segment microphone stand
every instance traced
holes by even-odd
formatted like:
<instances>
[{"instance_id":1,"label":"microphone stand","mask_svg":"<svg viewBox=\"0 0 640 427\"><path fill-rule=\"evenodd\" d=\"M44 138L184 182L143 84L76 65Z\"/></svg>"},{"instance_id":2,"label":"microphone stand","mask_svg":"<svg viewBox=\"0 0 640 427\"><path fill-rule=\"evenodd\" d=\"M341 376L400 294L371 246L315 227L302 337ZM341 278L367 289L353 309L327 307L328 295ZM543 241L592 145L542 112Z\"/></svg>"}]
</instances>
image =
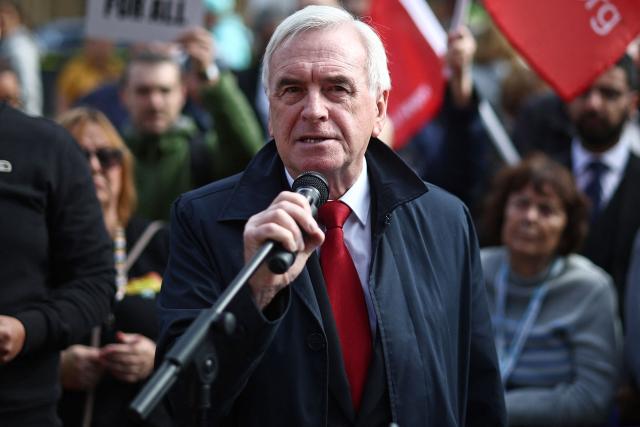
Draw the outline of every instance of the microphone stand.
<instances>
[{"instance_id":1,"label":"microphone stand","mask_svg":"<svg viewBox=\"0 0 640 427\"><path fill-rule=\"evenodd\" d=\"M205 339L209 334L213 326L217 326L228 334L232 334L235 327L235 317L230 313L224 311L229 304L256 270L271 253L274 249L281 250L279 245L272 241L268 241L261 246L253 257L240 271L220 296L213 306L200 312L194 321L168 352L160 366L131 403L130 410L134 418L140 420L145 420L174 384L182 370L193 360L198 376L200 388L198 407L200 425L205 426L207 412L210 407L210 389L217 373L217 363L215 351L212 340Z\"/></svg>"}]
</instances>

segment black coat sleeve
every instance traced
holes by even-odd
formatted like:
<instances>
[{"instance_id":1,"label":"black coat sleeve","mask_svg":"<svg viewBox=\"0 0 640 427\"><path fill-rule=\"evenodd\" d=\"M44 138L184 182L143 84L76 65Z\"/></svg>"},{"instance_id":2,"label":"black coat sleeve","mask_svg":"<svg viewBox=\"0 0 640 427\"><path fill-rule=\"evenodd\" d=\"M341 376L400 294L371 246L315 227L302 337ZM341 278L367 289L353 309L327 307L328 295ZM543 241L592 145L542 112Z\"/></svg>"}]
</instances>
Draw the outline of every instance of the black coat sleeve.
<instances>
[{"instance_id":1,"label":"black coat sleeve","mask_svg":"<svg viewBox=\"0 0 640 427\"><path fill-rule=\"evenodd\" d=\"M242 226L222 227L208 217L213 214L210 208L195 209L187 197L183 196L174 203L170 228L170 256L158 302L160 322L160 335L156 355L156 366L160 365L166 355L187 330L197 316L217 302L220 295L234 278L241 266L241 256ZM227 335L219 329L213 329L207 340L215 349L219 368L211 392L212 407L208 418L216 424L229 415L231 407L244 388L251 374L255 370L277 330L279 323L289 307L290 292L288 288L281 292L263 312L259 311L252 298L249 287L245 285L230 303L226 311L234 315L237 323L234 333ZM173 388L166 403L171 414L179 425L191 425L196 423L197 379L193 366L185 366L178 382ZM208 216L206 222L202 215Z\"/></svg>"},{"instance_id":2,"label":"black coat sleeve","mask_svg":"<svg viewBox=\"0 0 640 427\"><path fill-rule=\"evenodd\" d=\"M46 198L46 221L48 232L49 258L48 291L46 297L27 305L15 317L25 325L26 334L23 355L43 348L62 349L82 339L94 325L98 325L107 318L115 291L113 251L111 241L106 231L100 206L96 197L94 185L88 169L86 160L69 134L60 127L51 125L47 130L47 142L53 146L49 160L49 173Z\"/></svg>"}]
</instances>

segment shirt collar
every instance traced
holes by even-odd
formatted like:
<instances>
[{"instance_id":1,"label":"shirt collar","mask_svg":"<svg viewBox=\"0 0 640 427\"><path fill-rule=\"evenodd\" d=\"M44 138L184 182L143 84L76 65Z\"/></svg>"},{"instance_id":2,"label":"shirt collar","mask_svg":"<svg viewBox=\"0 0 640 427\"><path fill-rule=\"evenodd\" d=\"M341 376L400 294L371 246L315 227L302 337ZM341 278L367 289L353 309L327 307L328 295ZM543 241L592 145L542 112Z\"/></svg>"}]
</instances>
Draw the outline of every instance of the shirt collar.
<instances>
[{"instance_id":1,"label":"shirt collar","mask_svg":"<svg viewBox=\"0 0 640 427\"><path fill-rule=\"evenodd\" d=\"M366 159L363 159L363 169L355 182L339 200L348 205L358 220L362 225L366 225L369 218L371 196L368 175ZM294 180L286 168L284 168L287 180L291 188Z\"/></svg>"},{"instance_id":2,"label":"shirt collar","mask_svg":"<svg viewBox=\"0 0 640 427\"><path fill-rule=\"evenodd\" d=\"M628 137L628 132L623 132L619 142L603 153L593 153L584 148L577 137L572 140L572 155L574 170L578 173L586 172L588 165L591 161L598 160L605 164L610 172L619 172L623 171L629 158L630 148Z\"/></svg>"}]
</instances>

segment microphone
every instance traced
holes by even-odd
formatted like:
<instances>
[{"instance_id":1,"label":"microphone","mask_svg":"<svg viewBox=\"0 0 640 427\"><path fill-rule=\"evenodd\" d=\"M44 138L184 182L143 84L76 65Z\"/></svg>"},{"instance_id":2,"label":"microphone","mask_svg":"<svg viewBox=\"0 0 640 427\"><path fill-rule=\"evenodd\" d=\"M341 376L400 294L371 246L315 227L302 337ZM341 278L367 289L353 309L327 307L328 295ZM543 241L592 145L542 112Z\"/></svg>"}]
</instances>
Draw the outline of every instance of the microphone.
<instances>
[{"instance_id":1,"label":"microphone","mask_svg":"<svg viewBox=\"0 0 640 427\"><path fill-rule=\"evenodd\" d=\"M301 173L295 180L292 185L293 191L304 196L309 203L312 211L312 216L316 217L318 208L324 204L328 199L329 195L328 183L322 174L312 171ZM283 249L280 245L276 245L272 251L267 262L269 268L273 273L280 274L286 272L295 260L296 254Z\"/></svg>"}]
</instances>

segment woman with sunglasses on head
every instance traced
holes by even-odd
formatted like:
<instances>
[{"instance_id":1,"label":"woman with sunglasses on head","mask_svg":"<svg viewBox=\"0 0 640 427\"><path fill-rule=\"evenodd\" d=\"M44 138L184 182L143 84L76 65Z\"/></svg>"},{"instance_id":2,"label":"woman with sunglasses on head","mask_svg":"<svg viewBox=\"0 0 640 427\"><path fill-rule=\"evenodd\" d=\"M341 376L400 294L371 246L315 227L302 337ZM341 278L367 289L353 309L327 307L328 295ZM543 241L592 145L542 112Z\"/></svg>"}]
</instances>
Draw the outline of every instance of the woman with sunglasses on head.
<instances>
[{"instance_id":1,"label":"woman with sunglasses on head","mask_svg":"<svg viewBox=\"0 0 640 427\"><path fill-rule=\"evenodd\" d=\"M575 253L587 232L587 199L579 192L569 171L543 154L534 154L515 166L507 167L497 175L485 207L484 228L487 243L501 246L481 249L481 257L488 293L502 378L506 389L505 401L510 426L579 426L602 425L610 412L617 384L621 355L621 338L616 297L611 278L601 269L585 258Z\"/></svg>"},{"instance_id":2,"label":"woman with sunglasses on head","mask_svg":"<svg viewBox=\"0 0 640 427\"><path fill-rule=\"evenodd\" d=\"M136 194L133 182L133 158L115 129L104 115L98 111L86 108L75 108L62 115L58 120L74 137L85 154L89 163L97 196L102 208L105 225L113 240L117 291L112 318L88 337L85 345L71 346L61 354L61 380L64 391L59 410L65 426L126 426L126 412L129 404L153 370L156 330L155 297L160 288L162 275L168 256L168 232L161 222L150 223L132 215L135 209ZM148 425L161 425L169 420L155 413Z\"/></svg>"}]
</instances>

